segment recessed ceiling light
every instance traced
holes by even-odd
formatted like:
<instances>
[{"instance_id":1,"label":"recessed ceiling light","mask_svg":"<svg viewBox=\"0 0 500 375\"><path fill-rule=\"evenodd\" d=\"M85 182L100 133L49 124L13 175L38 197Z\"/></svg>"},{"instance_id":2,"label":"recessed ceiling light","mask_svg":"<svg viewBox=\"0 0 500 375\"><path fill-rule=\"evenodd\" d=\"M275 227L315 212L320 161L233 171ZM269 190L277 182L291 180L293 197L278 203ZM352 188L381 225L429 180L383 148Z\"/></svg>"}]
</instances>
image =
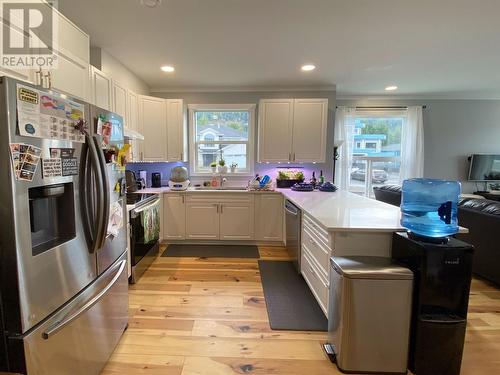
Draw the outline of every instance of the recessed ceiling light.
<instances>
[{"instance_id":1,"label":"recessed ceiling light","mask_svg":"<svg viewBox=\"0 0 500 375\"><path fill-rule=\"evenodd\" d=\"M140 0L141 5L151 8L153 8L161 4L162 0Z\"/></svg>"},{"instance_id":2,"label":"recessed ceiling light","mask_svg":"<svg viewBox=\"0 0 500 375\"><path fill-rule=\"evenodd\" d=\"M398 89L398 86L393 85L385 87L385 91L394 91Z\"/></svg>"},{"instance_id":3,"label":"recessed ceiling light","mask_svg":"<svg viewBox=\"0 0 500 375\"><path fill-rule=\"evenodd\" d=\"M316 66L312 64L306 64L301 67L302 72L303 71L311 71L317 68L316 67Z\"/></svg>"},{"instance_id":4,"label":"recessed ceiling light","mask_svg":"<svg viewBox=\"0 0 500 375\"><path fill-rule=\"evenodd\" d=\"M161 70L165 72L174 72L175 70L174 66L166 65L161 67Z\"/></svg>"}]
</instances>

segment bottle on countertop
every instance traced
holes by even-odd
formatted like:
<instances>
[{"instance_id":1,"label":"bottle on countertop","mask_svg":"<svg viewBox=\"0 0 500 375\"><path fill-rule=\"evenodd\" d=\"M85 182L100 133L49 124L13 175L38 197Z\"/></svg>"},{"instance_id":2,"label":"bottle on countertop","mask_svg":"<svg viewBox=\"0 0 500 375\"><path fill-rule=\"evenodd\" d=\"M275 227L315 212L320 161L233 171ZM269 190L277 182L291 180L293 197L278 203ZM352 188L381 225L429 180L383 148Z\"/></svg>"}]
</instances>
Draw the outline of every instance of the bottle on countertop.
<instances>
[{"instance_id":1,"label":"bottle on countertop","mask_svg":"<svg viewBox=\"0 0 500 375\"><path fill-rule=\"evenodd\" d=\"M315 172L313 170L312 175L312 177L310 181L311 185L313 185L313 187L316 187L317 183L317 180L315 176Z\"/></svg>"},{"instance_id":2,"label":"bottle on countertop","mask_svg":"<svg viewBox=\"0 0 500 375\"><path fill-rule=\"evenodd\" d=\"M325 180L323 175L323 171L321 169L320 171L319 183L320 185L324 184Z\"/></svg>"}]
</instances>

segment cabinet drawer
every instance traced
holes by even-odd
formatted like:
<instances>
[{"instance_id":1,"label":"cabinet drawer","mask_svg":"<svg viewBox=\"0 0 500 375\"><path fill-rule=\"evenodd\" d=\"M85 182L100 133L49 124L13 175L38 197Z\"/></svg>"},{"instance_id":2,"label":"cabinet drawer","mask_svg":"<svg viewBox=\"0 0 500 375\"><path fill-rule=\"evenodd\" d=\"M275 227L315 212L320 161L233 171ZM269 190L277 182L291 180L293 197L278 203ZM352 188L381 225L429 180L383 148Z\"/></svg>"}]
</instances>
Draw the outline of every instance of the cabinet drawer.
<instances>
[{"instance_id":1,"label":"cabinet drawer","mask_svg":"<svg viewBox=\"0 0 500 375\"><path fill-rule=\"evenodd\" d=\"M325 279L328 275L329 259L331 255L331 251L321 240L316 237L305 224L302 228L302 235L301 240L302 248L306 248L312 257L320 267L320 271L324 274Z\"/></svg>"},{"instance_id":2,"label":"cabinet drawer","mask_svg":"<svg viewBox=\"0 0 500 375\"><path fill-rule=\"evenodd\" d=\"M313 263L307 250L303 250L301 257L301 272L303 276L306 281L324 313L327 315L328 297L329 290L328 285L324 279L320 274L320 272Z\"/></svg>"},{"instance_id":3,"label":"cabinet drawer","mask_svg":"<svg viewBox=\"0 0 500 375\"><path fill-rule=\"evenodd\" d=\"M332 233L330 233L326 230L307 214L304 213L302 223L303 221L303 226L306 225L310 228L310 233L312 233L318 240L322 241L325 245L331 249L333 249Z\"/></svg>"}]
</instances>

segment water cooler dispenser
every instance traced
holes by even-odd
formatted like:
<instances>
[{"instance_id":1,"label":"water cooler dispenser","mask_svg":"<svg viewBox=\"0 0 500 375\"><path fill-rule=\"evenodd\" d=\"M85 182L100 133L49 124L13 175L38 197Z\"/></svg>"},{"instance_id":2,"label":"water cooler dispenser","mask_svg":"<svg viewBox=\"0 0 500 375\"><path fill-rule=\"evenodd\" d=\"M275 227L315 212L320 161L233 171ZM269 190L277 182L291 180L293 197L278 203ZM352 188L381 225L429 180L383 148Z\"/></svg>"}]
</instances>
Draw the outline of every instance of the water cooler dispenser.
<instances>
[{"instance_id":1,"label":"water cooler dispenser","mask_svg":"<svg viewBox=\"0 0 500 375\"><path fill-rule=\"evenodd\" d=\"M469 295L472 271L473 246L449 236L458 232L457 205L460 192L460 183L453 181L422 179L404 180L401 209L402 213L401 223L410 232L394 234L392 250L392 256L394 261L411 269L414 274L414 282L408 367L415 375L459 375L464 343Z\"/></svg>"}]
</instances>

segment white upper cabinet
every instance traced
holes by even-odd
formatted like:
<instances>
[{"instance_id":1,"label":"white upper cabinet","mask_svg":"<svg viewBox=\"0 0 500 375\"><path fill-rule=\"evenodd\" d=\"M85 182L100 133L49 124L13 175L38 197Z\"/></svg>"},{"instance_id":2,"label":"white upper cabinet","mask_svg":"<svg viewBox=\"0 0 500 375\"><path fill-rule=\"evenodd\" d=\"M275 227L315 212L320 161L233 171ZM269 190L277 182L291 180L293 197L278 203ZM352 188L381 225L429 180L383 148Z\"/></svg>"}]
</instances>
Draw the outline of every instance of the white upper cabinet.
<instances>
[{"instance_id":1,"label":"white upper cabinet","mask_svg":"<svg viewBox=\"0 0 500 375\"><path fill-rule=\"evenodd\" d=\"M167 111L167 161L186 161L187 151L187 137L185 136L187 132L187 125L185 119L185 114L183 100L181 99L166 99Z\"/></svg>"},{"instance_id":2,"label":"white upper cabinet","mask_svg":"<svg viewBox=\"0 0 500 375\"><path fill-rule=\"evenodd\" d=\"M127 115L127 89L113 79L112 82L112 96L113 102L112 111L122 117L124 121L125 126L128 126Z\"/></svg>"},{"instance_id":3,"label":"white upper cabinet","mask_svg":"<svg viewBox=\"0 0 500 375\"><path fill-rule=\"evenodd\" d=\"M107 110L111 110L112 106L112 82L111 78L101 71L95 67L91 66L91 95L92 103L99 107Z\"/></svg>"},{"instance_id":4,"label":"white upper cabinet","mask_svg":"<svg viewBox=\"0 0 500 375\"><path fill-rule=\"evenodd\" d=\"M327 119L328 113L328 99L295 99L294 104L293 134L292 147L292 160L295 162L325 162L326 150Z\"/></svg>"},{"instance_id":5,"label":"white upper cabinet","mask_svg":"<svg viewBox=\"0 0 500 375\"><path fill-rule=\"evenodd\" d=\"M292 127L293 125L293 99L267 99L259 101L259 125L258 147L259 161L274 162L286 162L290 160L291 156Z\"/></svg>"},{"instance_id":6,"label":"white upper cabinet","mask_svg":"<svg viewBox=\"0 0 500 375\"><path fill-rule=\"evenodd\" d=\"M186 161L187 153L187 129L184 103L182 99L164 99L156 97L146 96L139 96L139 125L137 130L144 136L144 141L142 142L140 160L147 161Z\"/></svg>"},{"instance_id":7,"label":"white upper cabinet","mask_svg":"<svg viewBox=\"0 0 500 375\"><path fill-rule=\"evenodd\" d=\"M138 108L139 105L138 100L138 95L130 90L127 90L127 117L128 121L126 125L129 129L131 129L135 131L139 131L138 125L139 121L139 117Z\"/></svg>"},{"instance_id":8,"label":"white upper cabinet","mask_svg":"<svg viewBox=\"0 0 500 375\"><path fill-rule=\"evenodd\" d=\"M326 158L326 146L328 99L264 99L259 102L259 129L258 161L263 162L324 162Z\"/></svg>"},{"instance_id":9,"label":"white upper cabinet","mask_svg":"<svg viewBox=\"0 0 500 375\"><path fill-rule=\"evenodd\" d=\"M140 132L139 127L139 102L138 95L130 90L127 90L127 121L125 125L128 129L135 131ZM140 161L143 141L133 139L135 140L128 140L131 145L131 155L132 161Z\"/></svg>"},{"instance_id":10,"label":"white upper cabinet","mask_svg":"<svg viewBox=\"0 0 500 375\"><path fill-rule=\"evenodd\" d=\"M167 161L167 144L166 105L165 100L160 98L140 95L139 98L139 131L144 137L140 159L144 161Z\"/></svg>"},{"instance_id":11,"label":"white upper cabinet","mask_svg":"<svg viewBox=\"0 0 500 375\"><path fill-rule=\"evenodd\" d=\"M58 64L57 68L50 71L49 84L50 87L87 101L91 101L90 88L90 63L90 37L60 13L58 13L58 39L54 47L58 60Z\"/></svg>"}]
</instances>

